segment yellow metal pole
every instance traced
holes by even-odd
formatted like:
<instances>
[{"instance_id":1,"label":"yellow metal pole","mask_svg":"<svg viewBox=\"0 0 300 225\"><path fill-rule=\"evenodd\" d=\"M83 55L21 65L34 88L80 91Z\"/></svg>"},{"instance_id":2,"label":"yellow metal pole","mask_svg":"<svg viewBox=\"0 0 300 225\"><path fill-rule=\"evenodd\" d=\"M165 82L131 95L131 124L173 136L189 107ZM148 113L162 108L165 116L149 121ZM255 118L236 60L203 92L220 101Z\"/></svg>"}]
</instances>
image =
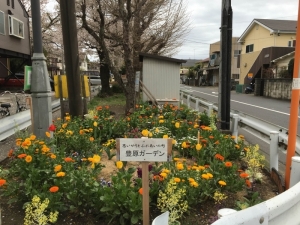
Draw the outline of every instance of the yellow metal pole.
<instances>
[{"instance_id":1,"label":"yellow metal pole","mask_svg":"<svg viewBox=\"0 0 300 225\"><path fill-rule=\"evenodd\" d=\"M300 59L300 0L299 0L298 11L297 31L296 34L296 44L295 55L294 64L293 81L291 97L291 104L290 115L288 141L287 155L286 159L285 182L286 189L288 189L290 184L290 180L291 166L292 157L295 155L296 141L297 132L298 120L299 95L300 85L300 73L299 69Z\"/></svg>"}]
</instances>

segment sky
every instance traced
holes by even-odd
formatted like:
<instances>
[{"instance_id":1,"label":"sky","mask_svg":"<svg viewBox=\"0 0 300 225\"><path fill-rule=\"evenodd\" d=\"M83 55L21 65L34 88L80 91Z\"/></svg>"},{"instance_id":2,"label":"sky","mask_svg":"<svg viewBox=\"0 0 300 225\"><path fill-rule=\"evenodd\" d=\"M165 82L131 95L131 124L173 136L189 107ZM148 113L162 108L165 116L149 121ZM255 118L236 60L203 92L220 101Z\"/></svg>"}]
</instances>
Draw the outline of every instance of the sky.
<instances>
[{"instance_id":1,"label":"sky","mask_svg":"<svg viewBox=\"0 0 300 225\"><path fill-rule=\"evenodd\" d=\"M183 43L182 47L178 48L178 53L172 56L173 58L184 59L204 59L209 57L209 44L216 42L220 40L221 12L221 6L222 0L185 0L187 13L189 15L190 31L183 39ZM297 20L298 16L298 7L300 0L231 0L231 4L233 12L233 25L232 37L240 37L254 19L267 19L290 20Z\"/></svg>"}]
</instances>

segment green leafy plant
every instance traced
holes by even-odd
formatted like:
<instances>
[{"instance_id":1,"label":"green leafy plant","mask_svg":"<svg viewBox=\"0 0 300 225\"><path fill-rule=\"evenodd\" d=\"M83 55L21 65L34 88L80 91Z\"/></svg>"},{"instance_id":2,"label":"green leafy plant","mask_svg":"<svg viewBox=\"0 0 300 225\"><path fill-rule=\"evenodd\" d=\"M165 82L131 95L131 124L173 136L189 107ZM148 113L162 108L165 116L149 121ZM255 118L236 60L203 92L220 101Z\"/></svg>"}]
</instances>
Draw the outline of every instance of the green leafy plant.
<instances>
[{"instance_id":1,"label":"green leafy plant","mask_svg":"<svg viewBox=\"0 0 300 225\"><path fill-rule=\"evenodd\" d=\"M248 197L244 197L243 200L239 201L236 201L236 209L238 210L242 210L255 205L261 203L263 201L260 197L258 192L253 192L251 196L247 198Z\"/></svg>"}]
</instances>

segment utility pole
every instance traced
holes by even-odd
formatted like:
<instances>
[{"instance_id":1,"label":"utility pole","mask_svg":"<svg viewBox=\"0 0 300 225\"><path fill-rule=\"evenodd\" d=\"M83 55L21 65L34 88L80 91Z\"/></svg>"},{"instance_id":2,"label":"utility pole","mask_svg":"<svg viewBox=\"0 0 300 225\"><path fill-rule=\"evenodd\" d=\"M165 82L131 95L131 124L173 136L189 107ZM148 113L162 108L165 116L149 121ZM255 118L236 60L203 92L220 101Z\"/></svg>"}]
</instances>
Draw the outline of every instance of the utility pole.
<instances>
[{"instance_id":1,"label":"utility pole","mask_svg":"<svg viewBox=\"0 0 300 225\"><path fill-rule=\"evenodd\" d=\"M43 53L42 41L41 22L40 4L40 0L31 0L32 19L33 39L33 44L34 50L32 60L31 90L33 113L32 117L33 119L32 123L33 128L33 132L38 138L45 137L45 133L48 129L52 121L51 91L49 77L46 63L46 59Z\"/></svg>"},{"instance_id":2,"label":"utility pole","mask_svg":"<svg viewBox=\"0 0 300 225\"><path fill-rule=\"evenodd\" d=\"M68 87L69 105L70 115L75 116L83 116L83 104L80 75L79 66L78 40L77 35L77 30L75 12L75 0L64 0L60 2L61 17L63 40L66 69L66 74Z\"/></svg>"},{"instance_id":3,"label":"utility pole","mask_svg":"<svg viewBox=\"0 0 300 225\"><path fill-rule=\"evenodd\" d=\"M289 123L288 138L288 142L286 160L285 181L285 185L286 189L289 189L290 185L291 166L292 162L292 157L295 156L296 142L297 132L299 104L300 86L300 49L298 44L295 49L294 69L293 76L293 81L291 97L290 118ZM296 43L300 43L300 2L299 0L298 11L298 16L296 36Z\"/></svg>"},{"instance_id":4,"label":"utility pole","mask_svg":"<svg viewBox=\"0 0 300 225\"><path fill-rule=\"evenodd\" d=\"M231 60L232 38L232 16L233 14L231 4L231 0L222 0L222 9L221 16L222 14L221 23L221 60L220 64L219 85L219 111L218 115L220 120L220 126L221 130L225 130L230 131L230 97L231 99L230 93L231 89L230 85L231 79Z\"/></svg>"}]
</instances>

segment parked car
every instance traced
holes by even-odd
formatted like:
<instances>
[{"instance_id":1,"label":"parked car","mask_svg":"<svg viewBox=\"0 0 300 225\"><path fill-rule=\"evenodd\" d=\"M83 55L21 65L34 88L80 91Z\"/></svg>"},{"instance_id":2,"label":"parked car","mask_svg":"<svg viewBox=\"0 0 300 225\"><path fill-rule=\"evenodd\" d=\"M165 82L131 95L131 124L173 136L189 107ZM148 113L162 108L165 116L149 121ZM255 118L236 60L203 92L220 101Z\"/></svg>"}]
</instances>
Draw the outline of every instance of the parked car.
<instances>
[{"instance_id":1,"label":"parked car","mask_svg":"<svg viewBox=\"0 0 300 225\"><path fill-rule=\"evenodd\" d=\"M23 90L24 84L24 74L22 73L16 73L15 75L11 75L6 77L1 77L0 80L0 86L6 88L22 88ZM54 91L54 82L52 78L50 77L49 76L50 86L52 91Z\"/></svg>"},{"instance_id":2,"label":"parked car","mask_svg":"<svg viewBox=\"0 0 300 225\"><path fill-rule=\"evenodd\" d=\"M92 70L88 71L82 71L81 74L83 75L87 75L88 77L88 78L90 85L101 85L101 82L100 71L95 70Z\"/></svg>"}]
</instances>

